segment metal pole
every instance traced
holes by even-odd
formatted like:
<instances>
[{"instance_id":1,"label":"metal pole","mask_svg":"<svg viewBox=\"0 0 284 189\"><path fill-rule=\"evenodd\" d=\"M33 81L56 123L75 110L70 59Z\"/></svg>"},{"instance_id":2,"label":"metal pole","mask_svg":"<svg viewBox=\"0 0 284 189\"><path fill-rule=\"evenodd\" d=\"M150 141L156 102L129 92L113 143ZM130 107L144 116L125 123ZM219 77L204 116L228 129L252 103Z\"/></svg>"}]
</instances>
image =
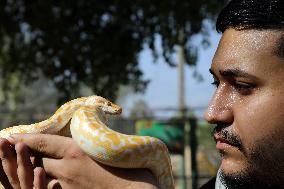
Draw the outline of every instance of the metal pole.
<instances>
[{"instance_id":1,"label":"metal pole","mask_svg":"<svg viewBox=\"0 0 284 189\"><path fill-rule=\"evenodd\" d=\"M179 38L178 55L178 74L179 78L178 82L179 100L178 98L179 104L180 116L184 125L184 143L183 164L183 171L184 175L183 189L187 189L190 184L188 178L190 178L191 174L190 175L191 167L190 154L189 137L189 133L190 127L186 119L185 97L185 76L184 78L185 72L184 67L185 63L185 59L184 48L182 45L184 40L184 33L181 29L179 32Z\"/></svg>"},{"instance_id":2,"label":"metal pole","mask_svg":"<svg viewBox=\"0 0 284 189\"><path fill-rule=\"evenodd\" d=\"M195 117L190 117L189 121L190 123L190 139L191 157L191 166L192 184L192 189L197 189L198 185L198 177L197 160L197 140L196 133L197 121Z\"/></svg>"},{"instance_id":3,"label":"metal pole","mask_svg":"<svg viewBox=\"0 0 284 189\"><path fill-rule=\"evenodd\" d=\"M179 78L178 83L179 99L178 98L179 102L180 116L183 120L185 117L185 88L184 85L185 87L184 71L185 73L184 68L185 61L184 52L184 47L180 45L178 47L178 74ZM184 34L179 34L182 35ZM181 36L180 38L182 38Z\"/></svg>"},{"instance_id":4,"label":"metal pole","mask_svg":"<svg viewBox=\"0 0 284 189\"><path fill-rule=\"evenodd\" d=\"M190 127L190 125L188 121L186 119L184 122L184 159L185 177L185 185L186 189L188 189L191 185L191 172L192 168L191 161L191 151L189 143Z\"/></svg>"}]
</instances>

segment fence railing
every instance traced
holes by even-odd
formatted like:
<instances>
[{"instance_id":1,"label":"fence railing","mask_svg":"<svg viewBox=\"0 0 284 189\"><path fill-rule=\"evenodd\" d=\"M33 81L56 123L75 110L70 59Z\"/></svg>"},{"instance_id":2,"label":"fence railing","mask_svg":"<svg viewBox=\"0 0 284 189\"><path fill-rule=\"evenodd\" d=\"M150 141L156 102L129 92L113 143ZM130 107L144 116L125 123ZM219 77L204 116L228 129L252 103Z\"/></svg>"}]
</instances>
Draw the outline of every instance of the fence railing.
<instances>
[{"instance_id":1,"label":"fence railing","mask_svg":"<svg viewBox=\"0 0 284 189\"><path fill-rule=\"evenodd\" d=\"M183 153L177 154L172 154L173 159L179 159L174 163L179 164L172 167L179 167L179 169L175 171L175 177L178 189L194 189L198 188L201 184L205 182L216 173L218 164L218 156L215 150L210 147L198 145L198 140L204 140L198 136L201 131L202 127L195 125L195 131L193 131L193 127L189 120L185 120L188 125L189 132L184 131L185 135L183 136L189 141L185 141L185 147L188 142L189 152L183 151ZM0 113L0 124L1 128L13 125L22 124L28 124L40 121L47 118L52 115L48 113L45 114L43 113L34 114L31 112L14 112L13 114L4 112ZM109 127L116 131L126 134L136 134L137 132L136 123L139 119L129 119L121 117L108 118L108 123ZM166 119L161 121L167 121ZM209 131L207 135L210 135ZM195 140L194 137L198 137Z\"/></svg>"}]
</instances>

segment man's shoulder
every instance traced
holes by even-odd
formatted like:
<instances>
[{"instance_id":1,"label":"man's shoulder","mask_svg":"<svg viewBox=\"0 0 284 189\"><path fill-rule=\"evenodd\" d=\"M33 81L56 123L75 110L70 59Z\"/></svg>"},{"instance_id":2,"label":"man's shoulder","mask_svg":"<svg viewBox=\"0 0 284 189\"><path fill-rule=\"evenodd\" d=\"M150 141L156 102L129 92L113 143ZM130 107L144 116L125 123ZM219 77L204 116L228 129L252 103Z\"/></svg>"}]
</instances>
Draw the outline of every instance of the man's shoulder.
<instances>
[{"instance_id":1,"label":"man's shoulder","mask_svg":"<svg viewBox=\"0 0 284 189\"><path fill-rule=\"evenodd\" d=\"M215 185L216 177L215 177L211 179L206 183L199 188L201 189L215 189Z\"/></svg>"}]
</instances>

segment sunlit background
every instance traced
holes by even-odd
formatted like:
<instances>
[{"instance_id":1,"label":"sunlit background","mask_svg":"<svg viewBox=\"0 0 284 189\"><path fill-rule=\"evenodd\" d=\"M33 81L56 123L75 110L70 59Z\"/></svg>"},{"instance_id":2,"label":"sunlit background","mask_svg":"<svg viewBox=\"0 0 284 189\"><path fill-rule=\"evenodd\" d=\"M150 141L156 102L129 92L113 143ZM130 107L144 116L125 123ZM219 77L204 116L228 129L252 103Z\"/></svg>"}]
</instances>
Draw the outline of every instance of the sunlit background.
<instances>
[{"instance_id":1,"label":"sunlit background","mask_svg":"<svg viewBox=\"0 0 284 189\"><path fill-rule=\"evenodd\" d=\"M164 59L160 58L157 63L153 64L153 60L151 56L151 51L146 46L139 56L139 66L144 73L143 77L150 80L150 81L144 94L135 94L131 93L125 96L119 98L123 104L126 110L124 115L129 115L132 107L137 102L141 101L145 102L150 109L174 108L178 108L179 88L178 84L179 80L178 68L173 68L164 63ZM209 32L210 47L206 48L199 46L197 65L195 67L185 66L184 70L185 72L185 102L186 106L190 107L201 120L203 117L203 113L214 91L214 87L210 85L213 81L213 78L209 72L210 65L220 38L220 34L218 33L212 28ZM165 112L156 112L155 116L169 116L173 115L173 112ZM201 43L201 35L194 36L194 43L198 45ZM202 77L202 82L194 77L194 72L198 72ZM159 37L156 42L161 49Z\"/></svg>"},{"instance_id":2,"label":"sunlit background","mask_svg":"<svg viewBox=\"0 0 284 189\"><path fill-rule=\"evenodd\" d=\"M177 189L197 188L214 176L218 168L219 157L215 149L215 145L211 135L212 127L203 118L203 114L215 88L210 84L213 80L209 72L211 61L221 36L215 30L216 17L225 1L215 0L189 0L143 1L127 2L91 0L85 1L52 1L2 0L0 4L0 93L0 123L2 128L14 125L31 123L46 119L62 104L67 101L81 96L98 95L108 98L122 106L123 112L121 116L109 117L109 126L115 130L128 134L147 135L159 138L165 142L170 150Z\"/></svg>"}]
</instances>

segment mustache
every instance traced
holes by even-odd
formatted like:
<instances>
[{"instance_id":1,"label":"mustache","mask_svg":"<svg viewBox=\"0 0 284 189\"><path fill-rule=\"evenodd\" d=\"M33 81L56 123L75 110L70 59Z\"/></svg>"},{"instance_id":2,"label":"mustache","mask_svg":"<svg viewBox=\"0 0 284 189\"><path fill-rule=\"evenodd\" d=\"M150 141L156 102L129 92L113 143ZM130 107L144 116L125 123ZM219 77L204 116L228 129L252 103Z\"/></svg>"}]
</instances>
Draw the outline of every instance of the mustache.
<instances>
[{"instance_id":1,"label":"mustache","mask_svg":"<svg viewBox=\"0 0 284 189\"><path fill-rule=\"evenodd\" d=\"M243 145L240 136L235 133L232 131L228 129L227 128L229 127L222 125L218 125L213 129L212 134L215 141L216 142L217 142L216 137L215 139L214 135L218 135L219 138L225 141L229 144L233 146L238 147L240 150L243 149Z\"/></svg>"}]
</instances>

